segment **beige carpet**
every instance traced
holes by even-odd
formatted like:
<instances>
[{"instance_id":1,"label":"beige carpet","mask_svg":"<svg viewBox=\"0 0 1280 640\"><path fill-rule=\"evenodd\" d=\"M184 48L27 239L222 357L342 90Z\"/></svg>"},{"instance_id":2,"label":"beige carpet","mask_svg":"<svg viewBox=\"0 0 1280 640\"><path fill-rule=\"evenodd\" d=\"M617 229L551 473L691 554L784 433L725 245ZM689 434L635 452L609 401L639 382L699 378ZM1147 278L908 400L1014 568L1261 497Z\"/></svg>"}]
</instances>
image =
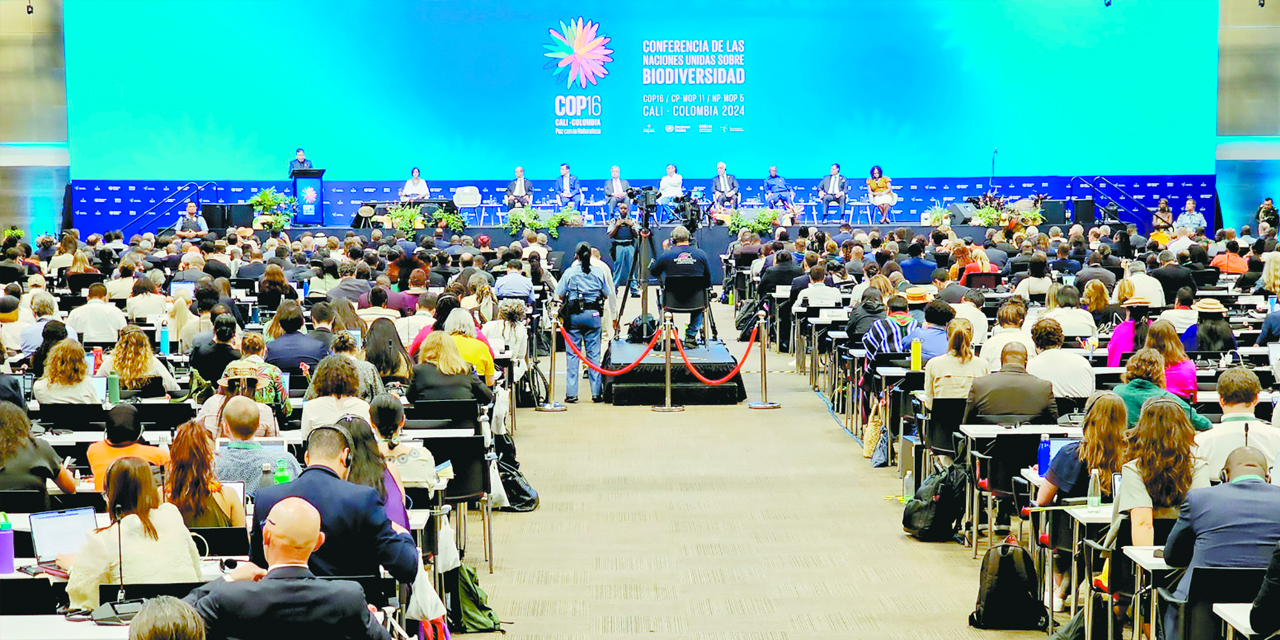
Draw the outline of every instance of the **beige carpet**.
<instances>
[{"instance_id":1,"label":"beige carpet","mask_svg":"<svg viewBox=\"0 0 1280 640\"><path fill-rule=\"evenodd\" d=\"M823 404L796 374L773 374L770 379L771 398L784 404L779 411L752 411L745 407L690 407L682 414L659 414L643 408L579 404L560 414L520 413L516 438L522 469L541 496L541 508L530 514L495 514L496 573L480 570L480 579L511 638L566 640L580 638L688 638L737 640L819 638L1032 638L1043 634L980 632L966 626L976 593L978 563L958 544L923 544L907 538L901 531L900 484L893 469L871 469L857 444L838 427ZM481 566L480 526L472 526L468 562ZM720 327L732 327L728 306L716 305ZM759 399L757 374L747 380L748 396ZM771 354L770 370L785 369L788 359ZM754 352L748 368L759 371ZM744 345L730 344L739 355Z\"/></svg>"}]
</instances>

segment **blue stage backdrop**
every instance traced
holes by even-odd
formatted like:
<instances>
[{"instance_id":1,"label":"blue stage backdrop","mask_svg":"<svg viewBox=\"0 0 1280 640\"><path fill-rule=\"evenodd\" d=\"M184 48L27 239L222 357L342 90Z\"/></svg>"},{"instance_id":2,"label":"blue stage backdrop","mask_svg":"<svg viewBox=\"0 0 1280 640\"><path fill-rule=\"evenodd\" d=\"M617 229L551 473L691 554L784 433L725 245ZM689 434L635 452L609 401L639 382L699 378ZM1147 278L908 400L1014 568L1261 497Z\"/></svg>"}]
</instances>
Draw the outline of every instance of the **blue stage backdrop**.
<instances>
[{"instance_id":1,"label":"blue stage backdrop","mask_svg":"<svg viewBox=\"0 0 1280 640\"><path fill-rule=\"evenodd\" d=\"M85 234L125 228L131 234L159 230L176 222L183 208L179 198L170 204L173 212L165 216L149 216L140 220L136 217L157 205L164 196L186 181L77 180L73 183L75 226ZM894 209L895 220L902 225L919 224L922 212L935 205L942 206L987 192L991 186L989 178L960 178L938 179L905 178L894 181L901 201ZM1109 181L1136 201L1128 203L1153 207L1159 198L1167 198L1178 209L1187 197L1193 197L1211 220L1216 186L1212 175L1167 175L1163 176L1110 176ZM325 181L324 206L327 226L349 226L361 202L395 200L402 183L395 181ZM1097 195L1079 180L1056 176L996 178L996 192L1016 198L1045 194L1057 199L1096 198L1102 203L1117 190L1101 182L1087 181L1100 187ZM434 197L451 197L454 189L465 184L479 187L484 205L477 210L466 210L472 223L494 225L506 180L444 181L430 183ZM182 193L201 202L242 202L261 189L272 187L289 193L289 181L221 181L202 191L197 199L191 190ZM744 178L739 178L747 208L761 198L762 178ZM793 180L799 202L816 200L817 178ZM554 194L554 182L550 180L533 181L537 201L548 201ZM601 201L601 185L591 182L588 200ZM709 188L710 180L686 179L685 186ZM601 205L588 205L585 209L599 221L604 212ZM657 178L631 180L633 185L657 184Z\"/></svg>"},{"instance_id":2,"label":"blue stage backdrop","mask_svg":"<svg viewBox=\"0 0 1280 640\"><path fill-rule=\"evenodd\" d=\"M303 146L336 190L367 181L403 181L415 165L432 184L478 183L491 189L521 164L533 179L553 179L563 161L582 179L601 180L616 163L627 178L660 175L666 163L676 163L687 179L706 180L721 159L739 176L762 177L772 164L794 179L824 176L831 162L842 162L846 176L861 179L875 163L902 184L911 179L990 175L994 150L999 176L1201 176L1214 173L1218 3L1213 0L1122 0L1107 8L1100 0L897 0L889 2L814 0L547 1L299 0L63 0L72 179L92 191L90 180L223 180L225 186L283 179L295 147ZM330 190L335 203L350 196Z\"/></svg>"}]
</instances>

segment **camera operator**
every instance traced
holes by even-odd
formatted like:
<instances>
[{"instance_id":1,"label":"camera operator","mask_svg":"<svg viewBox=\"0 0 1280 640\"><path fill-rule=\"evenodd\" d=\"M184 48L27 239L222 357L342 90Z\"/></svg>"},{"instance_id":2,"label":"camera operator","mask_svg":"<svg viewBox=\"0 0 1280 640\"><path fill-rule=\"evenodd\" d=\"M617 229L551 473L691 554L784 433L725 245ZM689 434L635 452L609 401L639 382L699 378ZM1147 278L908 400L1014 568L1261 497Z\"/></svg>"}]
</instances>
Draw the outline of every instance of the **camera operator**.
<instances>
[{"instance_id":1,"label":"camera operator","mask_svg":"<svg viewBox=\"0 0 1280 640\"><path fill-rule=\"evenodd\" d=\"M607 232L612 241L610 255L613 263L614 289L627 285L633 297L639 297L638 282L632 274L636 251L636 245L639 239L639 230L635 219L630 216L630 205L625 201L617 203L618 217L611 221Z\"/></svg>"},{"instance_id":2,"label":"camera operator","mask_svg":"<svg viewBox=\"0 0 1280 640\"><path fill-rule=\"evenodd\" d=\"M705 252L698 248L690 245L690 232L683 226L677 226L670 234L671 248L665 251L655 260L650 269L651 275L663 281L664 290L667 286L667 279L673 277L680 279L682 286L706 289L711 283L711 274L708 258ZM686 329L685 342L691 345L697 344L704 318L704 310L691 313L690 322Z\"/></svg>"}]
</instances>

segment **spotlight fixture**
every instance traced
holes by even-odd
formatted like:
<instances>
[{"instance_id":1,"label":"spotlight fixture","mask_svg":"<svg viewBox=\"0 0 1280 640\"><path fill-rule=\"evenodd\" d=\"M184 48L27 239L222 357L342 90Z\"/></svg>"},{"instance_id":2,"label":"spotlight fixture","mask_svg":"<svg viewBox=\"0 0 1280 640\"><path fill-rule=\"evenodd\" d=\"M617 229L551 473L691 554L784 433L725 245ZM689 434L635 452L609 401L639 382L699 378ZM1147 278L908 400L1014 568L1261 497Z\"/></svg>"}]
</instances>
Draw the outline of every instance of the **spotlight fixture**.
<instances>
[{"instance_id":1,"label":"spotlight fixture","mask_svg":"<svg viewBox=\"0 0 1280 640\"><path fill-rule=\"evenodd\" d=\"M32 4L32 0L28 0L28 3L26 9L26 13L29 15L33 15L34 11L34 8Z\"/></svg>"}]
</instances>

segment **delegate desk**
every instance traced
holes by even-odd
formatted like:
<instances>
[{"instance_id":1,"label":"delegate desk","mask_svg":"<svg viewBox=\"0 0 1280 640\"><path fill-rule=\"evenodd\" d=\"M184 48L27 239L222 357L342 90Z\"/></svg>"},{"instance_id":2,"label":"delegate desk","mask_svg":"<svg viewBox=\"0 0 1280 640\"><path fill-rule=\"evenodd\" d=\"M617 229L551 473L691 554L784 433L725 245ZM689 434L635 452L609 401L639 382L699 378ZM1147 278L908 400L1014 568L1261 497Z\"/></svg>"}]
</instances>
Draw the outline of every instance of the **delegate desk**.
<instances>
[{"instance_id":1,"label":"delegate desk","mask_svg":"<svg viewBox=\"0 0 1280 640\"><path fill-rule=\"evenodd\" d=\"M1253 634L1250 619L1250 613L1253 603L1214 603L1212 611L1227 624L1226 640L1234 640L1237 634L1246 639L1251 638Z\"/></svg>"},{"instance_id":2,"label":"delegate desk","mask_svg":"<svg viewBox=\"0 0 1280 640\"><path fill-rule=\"evenodd\" d=\"M30 616L8 616L0 617L0 640L127 640L129 633L129 626L99 626L90 621L70 621L60 615L32 615Z\"/></svg>"},{"instance_id":3,"label":"delegate desk","mask_svg":"<svg viewBox=\"0 0 1280 640\"><path fill-rule=\"evenodd\" d=\"M1149 575L1149 583L1154 587L1157 572L1167 572L1172 570L1163 559L1163 546L1128 546L1123 548L1123 553L1135 564L1135 593L1141 593L1144 582L1143 577ZM1149 614L1151 629L1156 629L1158 608L1153 599ZM1134 598L1134 619L1136 624L1140 624L1141 618L1141 598ZM1160 557L1156 556L1157 550L1161 553Z\"/></svg>"}]
</instances>

